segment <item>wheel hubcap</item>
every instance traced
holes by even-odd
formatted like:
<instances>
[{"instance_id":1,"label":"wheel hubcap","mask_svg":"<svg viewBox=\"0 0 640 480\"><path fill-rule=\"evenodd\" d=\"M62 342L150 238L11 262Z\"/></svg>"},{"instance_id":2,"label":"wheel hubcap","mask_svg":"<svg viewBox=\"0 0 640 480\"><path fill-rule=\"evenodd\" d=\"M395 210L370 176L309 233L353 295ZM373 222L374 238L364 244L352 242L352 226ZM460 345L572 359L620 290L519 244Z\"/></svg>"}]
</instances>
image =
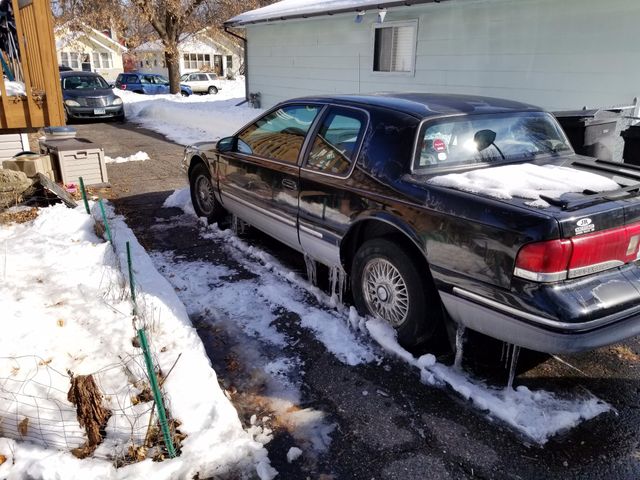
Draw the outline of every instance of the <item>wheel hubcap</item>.
<instances>
[{"instance_id":1,"label":"wheel hubcap","mask_svg":"<svg viewBox=\"0 0 640 480\"><path fill-rule=\"evenodd\" d=\"M199 205L200 209L207 214L213 211L214 204L214 200L212 188L211 183L208 178L204 176L199 176L196 182L196 192Z\"/></svg>"},{"instance_id":2,"label":"wheel hubcap","mask_svg":"<svg viewBox=\"0 0 640 480\"><path fill-rule=\"evenodd\" d=\"M364 296L369 310L374 316L387 322L394 327L398 327L406 320L409 309L409 299L407 287L403 278L395 266L390 262L381 258L376 258L367 262L363 269L362 284Z\"/></svg>"}]
</instances>

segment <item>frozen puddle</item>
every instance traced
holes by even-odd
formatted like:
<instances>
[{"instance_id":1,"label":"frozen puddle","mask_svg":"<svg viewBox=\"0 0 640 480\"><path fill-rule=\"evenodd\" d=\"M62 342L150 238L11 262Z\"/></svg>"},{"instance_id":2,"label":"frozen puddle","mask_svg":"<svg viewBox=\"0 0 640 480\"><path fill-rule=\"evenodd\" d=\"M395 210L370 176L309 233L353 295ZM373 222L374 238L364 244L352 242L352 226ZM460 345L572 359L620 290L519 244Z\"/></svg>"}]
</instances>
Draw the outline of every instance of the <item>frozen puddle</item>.
<instances>
[{"instance_id":1,"label":"frozen puddle","mask_svg":"<svg viewBox=\"0 0 640 480\"><path fill-rule=\"evenodd\" d=\"M532 391L522 385L515 389L490 387L472 379L465 373L454 368L438 363L433 355L428 354L416 359L397 343L394 329L379 320L368 320L365 325L372 337L387 351L396 355L409 364L419 369L422 382L430 385L449 386L464 398L471 401L476 408L488 412L490 416L501 420L539 444L544 444L555 434L573 428L579 424L611 409L609 405L591 394L582 398L564 399L545 391Z\"/></svg>"},{"instance_id":2,"label":"frozen puddle","mask_svg":"<svg viewBox=\"0 0 640 480\"><path fill-rule=\"evenodd\" d=\"M246 318L247 331L265 329L265 318L272 318L272 306L280 306L298 314L301 319L301 326L309 329L337 358L349 365L378 361L373 349L364 343L353 331L365 330L383 349L419 369L421 381L426 384L442 387L448 386L479 409L504 422L536 443L543 444L556 434L570 429L611 409L610 405L590 394L580 398L562 398L550 392L530 390L526 387L508 388L489 387L457 368L437 363L433 355L428 354L416 359L398 344L393 329L383 322L363 319L351 308L347 315L346 307L336 303L336 297L328 295L285 268L266 252L246 244L229 230L221 231L215 225L204 225L200 233L201 237L222 240L228 252L248 270L259 274L262 280L251 285L236 283L230 287L238 296L231 298L246 298L246 291L254 292L266 308L252 326L250 318ZM175 191L164 205L168 207L177 207L188 213L194 212L187 189ZM302 290L306 290L327 307L336 307L335 313L309 306L304 300ZM239 310L247 312L247 307L233 301L228 306L230 314L235 320ZM196 298L202 299L204 295L221 295L212 293L205 282L199 284L206 290L197 294ZM255 297L247 300L253 306L248 310L256 312ZM268 323L274 331L272 340L281 335ZM205 269L216 269L207 263ZM187 275L193 276L193 269Z\"/></svg>"}]
</instances>

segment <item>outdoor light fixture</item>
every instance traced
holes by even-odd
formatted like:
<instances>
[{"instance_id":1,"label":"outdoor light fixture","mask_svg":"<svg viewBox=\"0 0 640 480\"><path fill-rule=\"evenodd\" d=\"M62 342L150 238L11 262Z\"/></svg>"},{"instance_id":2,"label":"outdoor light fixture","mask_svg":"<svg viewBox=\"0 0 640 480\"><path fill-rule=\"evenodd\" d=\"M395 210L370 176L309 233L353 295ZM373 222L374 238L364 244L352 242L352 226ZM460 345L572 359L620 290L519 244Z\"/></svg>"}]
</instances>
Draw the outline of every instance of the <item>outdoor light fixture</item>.
<instances>
[{"instance_id":1,"label":"outdoor light fixture","mask_svg":"<svg viewBox=\"0 0 640 480\"><path fill-rule=\"evenodd\" d=\"M364 16L366 12L363 10L359 11L358 11L354 20L356 24L362 23Z\"/></svg>"},{"instance_id":2,"label":"outdoor light fixture","mask_svg":"<svg viewBox=\"0 0 640 480\"><path fill-rule=\"evenodd\" d=\"M385 9L380 9L378 12L378 16L377 23L381 24L383 23L387 13L387 10Z\"/></svg>"}]
</instances>

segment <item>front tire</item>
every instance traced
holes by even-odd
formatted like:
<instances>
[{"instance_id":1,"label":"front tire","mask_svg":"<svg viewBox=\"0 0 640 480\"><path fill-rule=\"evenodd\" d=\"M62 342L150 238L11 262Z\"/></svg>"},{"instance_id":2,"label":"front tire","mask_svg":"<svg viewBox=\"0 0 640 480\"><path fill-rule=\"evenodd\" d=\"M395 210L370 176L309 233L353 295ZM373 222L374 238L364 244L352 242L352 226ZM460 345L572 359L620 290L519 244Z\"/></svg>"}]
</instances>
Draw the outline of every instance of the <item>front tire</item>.
<instances>
[{"instance_id":1,"label":"front tire","mask_svg":"<svg viewBox=\"0 0 640 480\"><path fill-rule=\"evenodd\" d=\"M187 97L190 95L187 92L183 91L180 92L182 97Z\"/></svg>"},{"instance_id":2,"label":"front tire","mask_svg":"<svg viewBox=\"0 0 640 480\"><path fill-rule=\"evenodd\" d=\"M351 286L355 304L360 314L369 315L387 322L396 330L399 343L404 347L411 348L432 337L441 319L441 308L438 297L427 282L423 272L418 271L413 260L405 250L389 239L385 238L377 238L365 242L358 250L353 261L351 273Z\"/></svg>"},{"instance_id":3,"label":"front tire","mask_svg":"<svg viewBox=\"0 0 640 480\"><path fill-rule=\"evenodd\" d=\"M189 177L190 181L190 190L193 207L198 217L206 217L209 223L217 221L223 217L225 211L215 198L214 191L214 187L212 183L211 176L206 166L199 162L192 170Z\"/></svg>"},{"instance_id":4,"label":"front tire","mask_svg":"<svg viewBox=\"0 0 640 480\"><path fill-rule=\"evenodd\" d=\"M210 86L208 89L208 94L217 94L218 92L218 88L214 86Z\"/></svg>"}]
</instances>

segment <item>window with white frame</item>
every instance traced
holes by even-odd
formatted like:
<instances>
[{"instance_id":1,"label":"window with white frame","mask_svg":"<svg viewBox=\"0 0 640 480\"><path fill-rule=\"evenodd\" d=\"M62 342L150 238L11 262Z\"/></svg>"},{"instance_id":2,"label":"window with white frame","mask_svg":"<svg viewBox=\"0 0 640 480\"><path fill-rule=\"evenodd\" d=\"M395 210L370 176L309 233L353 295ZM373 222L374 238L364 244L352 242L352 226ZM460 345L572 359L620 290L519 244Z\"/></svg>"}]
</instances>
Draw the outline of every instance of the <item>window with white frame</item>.
<instances>
[{"instance_id":1,"label":"window with white frame","mask_svg":"<svg viewBox=\"0 0 640 480\"><path fill-rule=\"evenodd\" d=\"M412 21L408 22L390 22L374 26L374 58L373 71L378 72L390 72L413 73L415 66L415 54L417 25L417 21Z\"/></svg>"},{"instance_id":2,"label":"window with white frame","mask_svg":"<svg viewBox=\"0 0 640 480\"><path fill-rule=\"evenodd\" d=\"M61 52L60 64L63 65L68 66L75 69L80 68L80 54L76 52Z\"/></svg>"},{"instance_id":3,"label":"window with white frame","mask_svg":"<svg viewBox=\"0 0 640 480\"><path fill-rule=\"evenodd\" d=\"M211 67L211 58L210 54L194 53L183 53L184 67L186 69L202 69L203 66Z\"/></svg>"},{"instance_id":4,"label":"window with white frame","mask_svg":"<svg viewBox=\"0 0 640 480\"><path fill-rule=\"evenodd\" d=\"M94 69L99 68L107 69L108 68L112 68L112 58L110 52L92 52L92 63Z\"/></svg>"}]
</instances>

